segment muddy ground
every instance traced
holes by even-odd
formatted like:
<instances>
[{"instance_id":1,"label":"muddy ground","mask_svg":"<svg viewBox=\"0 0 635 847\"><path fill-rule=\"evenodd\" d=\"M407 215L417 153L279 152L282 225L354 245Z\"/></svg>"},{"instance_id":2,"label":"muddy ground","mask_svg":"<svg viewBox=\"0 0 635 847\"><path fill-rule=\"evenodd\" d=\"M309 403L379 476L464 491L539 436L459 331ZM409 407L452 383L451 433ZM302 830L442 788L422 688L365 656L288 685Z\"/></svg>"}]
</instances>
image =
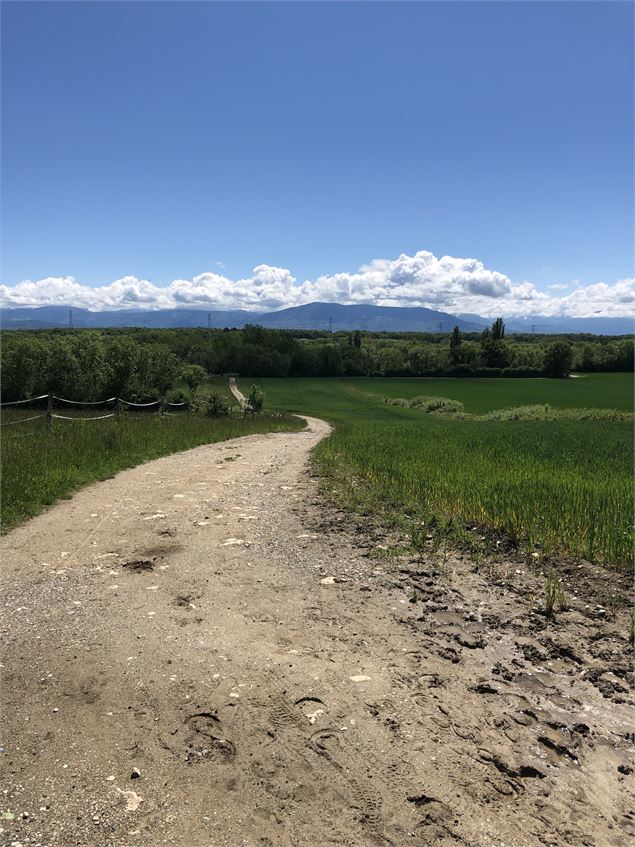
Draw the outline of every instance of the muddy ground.
<instances>
[{"instance_id":1,"label":"muddy ground","mask_svg":"<svg viewBox=\"0 0 635 847\"><path fill-rule=\"evenodd\" d=\"M549 621L544 614L544 561L504 558L479 565L459 554L439 552L414 558L369 522L361 523L325 504L307 470L308 451L329 431L327 425L311 418L305 432L256 436L199 448L142 465L84 490L0 540L3 564L1 844L97 847L104 845L209 847L326 845L627 846L633 835L633 704L628 626L618 579L577 562L565 566L570 608Z\"/></svg>"}]
</instances>

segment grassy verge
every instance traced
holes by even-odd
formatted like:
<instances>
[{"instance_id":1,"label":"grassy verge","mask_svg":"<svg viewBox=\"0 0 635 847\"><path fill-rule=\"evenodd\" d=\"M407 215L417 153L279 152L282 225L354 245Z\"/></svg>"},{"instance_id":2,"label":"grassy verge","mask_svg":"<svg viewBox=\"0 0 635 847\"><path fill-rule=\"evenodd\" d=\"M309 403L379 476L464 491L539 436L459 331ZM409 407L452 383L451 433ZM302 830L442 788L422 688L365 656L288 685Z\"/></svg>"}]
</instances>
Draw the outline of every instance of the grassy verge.
<instances>
[{"instance_id":1,"label":"grassy verge","mask_svg":"<svg viewBox=\"0 0 635 847\"><path fill-rule=\"evenodd\" d=\"M66 497L84 485L110 477L119 471L168 454L205 444L261 432L297 430L303 427L303 422L286 414L282 417L265 415L246 419L236 418L215 419L184 414L176 416L123 416L120 420L110 419L92 422L55 421L50 433L41 420L7 428L2 432L2 496L0 513L2 532L6 532L25 520L37 514L60 498Z\"/></svg>"},{"instance_id":2,"label":"grassy verge","mask_svg":"<svg viewBox=\"0 0 635 847\"><path fill-rule=\"evenodd\" d=\"M268 402L327 418L337 425L333 436L316 447L315 462L329 490L342 506L380 516L410 531L415 541L446 535L469 545L482 533L471 532L471 527L486 528L505 536L524 549L581 557L612 565L630 565L632 553L633 451L631 421L605 419L491 420L484 416L466 420L438 416L407 407L389 405L360 389L360 380L264 380ZM478 405L485 411L500 406L498 389L491 395L481 384ZM582 399L575 386L567 397L570 382L560 382L561 392L572 406ZM597 408L605 405L602 379L594 380L593 400ZM608 380L607 398L618 408L612 381ZM438 395L441 389L435 384L427 393ZM529 390L534 391L535 380L527 380ZM398 391L403 397L403 379Z\"/></svg>"}]
</instances>

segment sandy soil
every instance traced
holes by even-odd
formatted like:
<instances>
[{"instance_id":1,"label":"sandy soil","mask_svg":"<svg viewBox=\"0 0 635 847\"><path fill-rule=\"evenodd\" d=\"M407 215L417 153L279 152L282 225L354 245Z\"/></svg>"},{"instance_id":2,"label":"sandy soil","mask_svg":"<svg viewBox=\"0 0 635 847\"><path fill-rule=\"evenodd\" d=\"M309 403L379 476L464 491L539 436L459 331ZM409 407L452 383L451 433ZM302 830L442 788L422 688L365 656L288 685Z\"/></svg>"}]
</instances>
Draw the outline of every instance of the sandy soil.
<instances>
[{"instance_id":1,"label":"sandy soil","mask_svg":"<svg viewBox=\"0 0 635 847\"><path fill-rule=\"evenodd\" d=\"M521 566L502 563L486 575L458 555L417 561L406 555L388 555L381 533L325 506L307 470L308 451L329 431L325 423L310 419L307 431L254 436L163 458L86 489L3 538L3 787L0 844L99 847L103 845L184 845L194 847L333 845L559 845L627 845L635 831L632 816L632 701L627 684L629 660L624 621L585 598L586 570L572 573L572 609L549 622L539 610L540 578Z\"/></svg>"}]
</instances>

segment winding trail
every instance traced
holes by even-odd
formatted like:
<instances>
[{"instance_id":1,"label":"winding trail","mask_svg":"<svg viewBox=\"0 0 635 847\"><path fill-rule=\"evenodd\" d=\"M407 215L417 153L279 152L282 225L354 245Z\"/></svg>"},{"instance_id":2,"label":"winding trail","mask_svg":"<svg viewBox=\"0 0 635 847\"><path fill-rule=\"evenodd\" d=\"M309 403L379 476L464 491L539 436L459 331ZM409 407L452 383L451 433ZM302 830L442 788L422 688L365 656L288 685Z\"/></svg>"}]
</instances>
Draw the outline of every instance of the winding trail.
<instances>
[{"instance_id":1,"label":"winding trail","mask_svg":"<svg viewBox=\"0 0 635 847\"><path fill-rule=\"evenodd\" d=\"M232 394L241 404L246 403L246 398L238 386L235 377L229 377L229 388Z\"/></svg>"},{"instance_id":2,"label":"winding trail","mask_svg":"<svg viewBox=\"0 0 635 847\"><path fill-rule=\"evenodd\" d=\"M601 661L579 648L557 651L563 630L545 631L529 626L522 574L511 589L490 585L461 559L446 560L444 572L403 555L381 559L384 539L323 504L307 471L308 452L330 432L324 421L308 418L305 431L242 437L152 461L83 490L0 540L3 563L3 802L2 845L192 847L367 845L613 845L628 844L630 795L624 769L633 766L626 740L632 710L616 676L612 683L620 696L608 696L581 673ZM596 623L581 616L569 624L588 634Z\"/></svg>"}]
</instances>

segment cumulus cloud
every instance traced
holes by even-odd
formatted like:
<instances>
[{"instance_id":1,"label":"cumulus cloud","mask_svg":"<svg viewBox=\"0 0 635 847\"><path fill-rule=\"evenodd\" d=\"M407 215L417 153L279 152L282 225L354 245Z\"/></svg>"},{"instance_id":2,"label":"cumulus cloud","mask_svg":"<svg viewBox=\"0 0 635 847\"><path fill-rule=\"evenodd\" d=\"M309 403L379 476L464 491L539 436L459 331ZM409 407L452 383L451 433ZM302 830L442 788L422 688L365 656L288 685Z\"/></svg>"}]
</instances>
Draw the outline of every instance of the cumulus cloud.
<instances>
[{"instance_id":1,"label":"cumulus cloud","mask_svg":"<svg viewBox=\"0 0 635 847\"><path fill-rule=\"evenodd\" d=\"M101 287L84 286L72 277L51 277L34 282L27 280L12 286L0 285L0 305L5 307L63 305L97 310L195 308L214 310L242 309L256 313L276 310L317 301L347 304L371 304L387 306L422 306L451 313L476 313L486 317L540 315L557 317L630 316L635 313L635 278L623 279L613 283L600 282L588 286L572 283L552 285L549 290L572 290L568 295L554 296L538 289L529 281L514 282L505 274L487 268L477 259L446 256L439 258L427 251L419 251L411 256L404 254L395 259L375 259L353 272L341 272L299 282L288 269L259 264L247 278L233 280L222 274L210 271L199 274L190 280L177 279L165 286L158 286L149 281L128 276Z\"/></svg>"},{"instance_id":2,"label":"cumulus cloud","mask_svg":"<svg viewBox=\"0 0 635 847\"><path fill-rule=\"evenodd\" d=\"M558 310L553 314L575 317L630 317L635 315L635 278L625 278L611 284L602 282L587 286L580 286L570 294L558 299Z\"/></svg>"}]
</instances>

